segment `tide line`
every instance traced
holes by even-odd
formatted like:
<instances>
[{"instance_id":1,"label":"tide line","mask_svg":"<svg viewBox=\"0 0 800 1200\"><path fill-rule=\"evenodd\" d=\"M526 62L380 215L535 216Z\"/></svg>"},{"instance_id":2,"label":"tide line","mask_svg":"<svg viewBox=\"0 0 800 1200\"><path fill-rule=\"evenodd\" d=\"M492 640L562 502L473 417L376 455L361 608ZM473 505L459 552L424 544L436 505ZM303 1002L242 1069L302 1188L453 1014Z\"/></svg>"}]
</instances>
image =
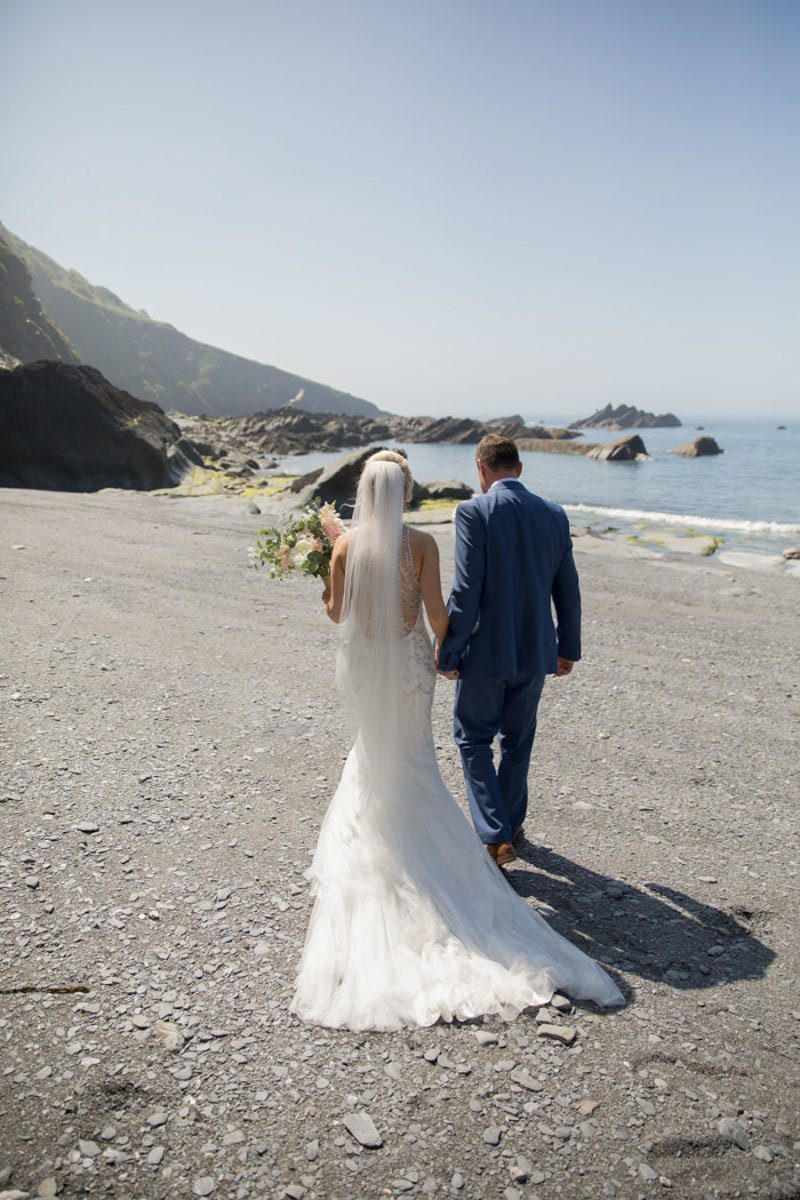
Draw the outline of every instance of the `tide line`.
<instances>
[{"instance_id":1,"label":"tide line","mask_svg":"<svg viewBox=\"0 0 800 1200\"><path fill-rule=\"evenodd\" d=\"M727 518L719 518L696 515L632 509L626 509L580 503L572 504L566 501L563 506L572 513L592 514L627 521L643 521L661 524L684 526L701 529L727 530L749 533L763 533L789 537L800 535L800 524L795 524Z\"/></svg>"}]
</instances>

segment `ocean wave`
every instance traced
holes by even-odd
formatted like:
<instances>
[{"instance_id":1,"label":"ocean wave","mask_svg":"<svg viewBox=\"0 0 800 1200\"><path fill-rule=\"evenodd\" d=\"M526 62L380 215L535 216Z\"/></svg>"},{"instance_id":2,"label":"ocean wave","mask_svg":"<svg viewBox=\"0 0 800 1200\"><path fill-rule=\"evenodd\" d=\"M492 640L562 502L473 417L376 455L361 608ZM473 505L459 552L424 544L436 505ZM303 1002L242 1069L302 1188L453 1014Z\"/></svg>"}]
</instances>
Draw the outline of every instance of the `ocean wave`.
<instances>
[{"instance_id":1,"label":"ocean wave","mask_svg":"<svg viewBox=\"0 0 800 1200\"><path fill-rule=\"evenodd\" d=\"M733 531L754 534L768 534L784 537L800 536L800 525L774 522L710 517L693 514L678 514L665 512L618 508L580 503L572 504L566 502L563 506L571 512L594 514L626 521L685 526L701 529Z\"/></svg>"}]
</instances>

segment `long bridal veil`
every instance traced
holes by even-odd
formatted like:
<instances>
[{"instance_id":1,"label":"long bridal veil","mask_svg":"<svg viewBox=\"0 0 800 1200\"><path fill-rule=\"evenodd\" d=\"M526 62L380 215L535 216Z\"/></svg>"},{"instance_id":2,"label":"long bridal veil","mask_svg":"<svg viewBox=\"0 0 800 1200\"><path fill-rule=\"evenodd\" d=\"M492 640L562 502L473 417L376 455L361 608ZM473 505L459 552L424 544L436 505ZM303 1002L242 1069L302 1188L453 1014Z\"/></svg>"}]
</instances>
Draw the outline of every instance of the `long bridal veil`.
<instances>
[{"instance_id":1,"label":"long bridal veil","mask_svg":"<svg viewBox=\"0 0 800 1200\"><path fill-rule=\"evenodd\" d=\"M365 809L379 806L383 817L387 804L391 804L398 781L397 745L400 656L403 623L400 579L405 481L401 468L393 461L368 461L360 479L348 549L337 670L337 685L351 715L359 751L360 772Z\"/></svg>"}]
</instances>

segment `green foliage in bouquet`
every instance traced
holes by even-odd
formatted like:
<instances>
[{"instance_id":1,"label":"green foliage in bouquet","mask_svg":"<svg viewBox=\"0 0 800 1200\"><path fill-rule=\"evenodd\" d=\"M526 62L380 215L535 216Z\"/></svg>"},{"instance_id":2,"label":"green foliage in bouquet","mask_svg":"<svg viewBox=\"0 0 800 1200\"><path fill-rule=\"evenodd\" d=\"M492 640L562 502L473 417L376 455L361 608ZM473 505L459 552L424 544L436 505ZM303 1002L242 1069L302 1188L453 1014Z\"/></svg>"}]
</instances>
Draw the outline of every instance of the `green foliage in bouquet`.
<instances>
[{"instance_id":1,"label":"green foliage in bouquet","mask_svg":"<svg viewBox=\"0 0 800 1200\"><path fill-rule=\"evenodd\" d=\"M259 530L256 546L249 551L250 568L269 567L270 578L282 578L287 574L298 570L314 577L324 578L330 574L331 558L335 541L346 529L335 507L330 503L322 504L321 498L317 497L302 508L300 517L290 522L282 529L270 527Z\"/></svg>"}]
</instances>

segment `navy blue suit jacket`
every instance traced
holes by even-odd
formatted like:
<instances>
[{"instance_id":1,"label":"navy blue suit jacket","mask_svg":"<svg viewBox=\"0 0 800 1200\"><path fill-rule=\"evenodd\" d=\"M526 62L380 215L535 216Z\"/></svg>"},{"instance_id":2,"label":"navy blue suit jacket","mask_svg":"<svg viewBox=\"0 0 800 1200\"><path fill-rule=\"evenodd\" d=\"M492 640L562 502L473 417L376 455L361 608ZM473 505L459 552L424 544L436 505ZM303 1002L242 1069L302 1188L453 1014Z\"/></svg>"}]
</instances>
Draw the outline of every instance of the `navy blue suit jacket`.
<instances>
[{"instance_id":1,"label":"navy blue suit jacket","mask_svg":"<svg viewBox=\"0 0 800 1200\"><path fill-rule=\"evenodd\" d=\"M448 606L450 626L440 650L439 665L442 670L458 669L463 678L511 680L521 676L556 672L558 655L576 662L580 657L580 594L567 517L562 507L536 496L515 479L503 479L494 484L486 494L476 496L456 508L455 578ZM558 626L554 628L551 600L555 608Z\"/></svg>"}]
</instances>

